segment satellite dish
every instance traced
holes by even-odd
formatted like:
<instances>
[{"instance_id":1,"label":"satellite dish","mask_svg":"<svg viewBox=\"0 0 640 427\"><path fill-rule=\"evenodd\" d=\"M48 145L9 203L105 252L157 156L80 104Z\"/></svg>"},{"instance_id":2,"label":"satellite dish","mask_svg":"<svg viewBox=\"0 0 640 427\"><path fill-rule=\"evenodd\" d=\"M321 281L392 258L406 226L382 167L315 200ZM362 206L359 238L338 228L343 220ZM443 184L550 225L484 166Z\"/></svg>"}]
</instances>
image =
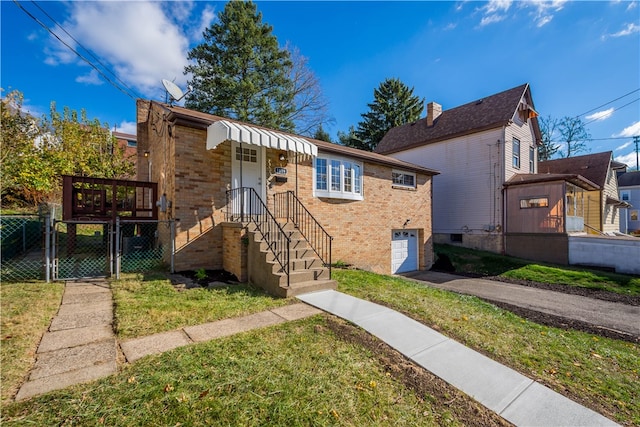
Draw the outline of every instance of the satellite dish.
<instances>
[{"instance_id":1,"label":"satellite dish","mask_svg":"<svg viewBox=\"0 0 640 427\"><path fill-rule=\"evenodd\" d=\"M173 82L162 78L162 83L165 89L170 96L173 101L178 102L189 92L185 93Z\"/></svg>"}]
</instances>

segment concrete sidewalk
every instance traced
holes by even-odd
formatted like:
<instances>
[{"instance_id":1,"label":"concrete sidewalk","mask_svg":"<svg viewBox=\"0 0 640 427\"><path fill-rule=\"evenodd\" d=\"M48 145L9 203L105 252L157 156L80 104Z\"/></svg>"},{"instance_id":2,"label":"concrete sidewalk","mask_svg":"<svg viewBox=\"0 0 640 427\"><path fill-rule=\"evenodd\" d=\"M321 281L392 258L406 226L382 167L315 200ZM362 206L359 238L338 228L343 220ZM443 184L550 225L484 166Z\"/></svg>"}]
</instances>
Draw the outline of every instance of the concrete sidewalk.
<instances>
[{"instance_id":1,"label":"concrete sidewalk","mask_svg":"<svg viewBox=\"0 0 640 427\"><path fill-rule=\"evenodd\" d=\"M416 363L472 397L510 422L518 426L616 426L614 422L585 407L453 340L408 317L386 307L334 291L323 291L298 296L297 298L320 309L350 321L377 337Z\"/></svg>"},{"instance_id":2,"label":"concrete sidewalk","mask_svg":"<svg viewBox=\"0 0 640 427\"><path fill-rule=\"evenodd\" d=\"M596 327L608 329L635 337L640 337L640 306L634 306L543 289L477 278L470 278L446 273L429 271L416 271L402 276L423 282L430 286L465 294L477 296L490 301L501 302L536 311L587 323Z\"/></svg>"},{"instance_id":3,"label":"concrete sidewalk","mask_svg":"<svg viewBox=\"0 0 640 427\"><path fill-rule=\"evenodd\" d=\"M117 345L112 326L113 320L113 311L112 294L107 282L102 279L82 281L67 282L59 311L42 338L36 353L36 361L27 380L21 387L16 396L17 401L54 390L61 389L79 383L91 381L117 372Z\"/></svg>"}]
</instances>

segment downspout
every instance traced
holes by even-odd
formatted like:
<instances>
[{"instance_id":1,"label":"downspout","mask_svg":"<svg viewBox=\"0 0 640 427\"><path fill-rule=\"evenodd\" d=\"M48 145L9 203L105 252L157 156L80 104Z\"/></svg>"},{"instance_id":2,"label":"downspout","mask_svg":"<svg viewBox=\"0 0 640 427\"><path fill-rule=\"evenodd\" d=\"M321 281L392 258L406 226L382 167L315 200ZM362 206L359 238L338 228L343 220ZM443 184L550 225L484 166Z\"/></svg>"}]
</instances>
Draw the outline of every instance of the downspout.
<instances>
[{"instance_id":1,"label":"downspout","mask_svg":"<svg viewBox=\"0 0 640 427\"><path fill-rule=\"evenodd\" d=\"M505 148L502 152L502 168L500 168L501 179L502 185L502 225L503 223L502 232L502 253L505 254L506 252L506 231L507 215L506 192L504 189L504 185L506 174L506 167L507 163L506 156L506 125L503 125L502 130L502 140Z\"/></svg>"}]
</instances>

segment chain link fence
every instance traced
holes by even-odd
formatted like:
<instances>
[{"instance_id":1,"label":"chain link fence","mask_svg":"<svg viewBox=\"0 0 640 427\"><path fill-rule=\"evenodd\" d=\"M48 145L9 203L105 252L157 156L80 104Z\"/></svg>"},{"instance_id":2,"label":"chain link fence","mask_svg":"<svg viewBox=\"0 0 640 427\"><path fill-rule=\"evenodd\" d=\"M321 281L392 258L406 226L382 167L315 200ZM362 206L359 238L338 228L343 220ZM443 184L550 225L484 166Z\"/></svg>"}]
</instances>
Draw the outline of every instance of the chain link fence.
<instances>
[{"instance_id":1,"label":"chain link fence","mask_svg":"<svg viewBox=\"0 0 640 427\"><path fill-rule=\"evenodd\" d=\"M0 281L59 280L106 276L114 276L118 279L121 272L144 272L156 269L167 269L173 272L173 262L175 250L175 226L173 221L140 220L136 221L119 220L115 222L85 221L51 221L50 217L34 216L0 216L0 236L1 250Z\"/></svg>"},{"instance_id":2,"label":"chain link fence","mask_svg":"<svg viewBox=\"0 0 640 427\"><path fill-rule=\"evenodd\" d=\"M172 221L130 221L122 220L116 223L118 239L116 243L116 253L120 255L116 260L117 272L141 272L156 269L168 269L173 271L173 246L175 231Z\"/></svg>"},{"instance_id":3,"label":"chain link fence","mask_svg":"<svg viewBox=\"0 0 640 427\"><path fill-rule=\"evenodd\" d=\"M44 265L44 255L45 251L44 240L44 220L37 216L0 216L0 256L1 260L0 271L0 281L24 281L44 279L45 272Z\"/></svg>"}]
</instances>

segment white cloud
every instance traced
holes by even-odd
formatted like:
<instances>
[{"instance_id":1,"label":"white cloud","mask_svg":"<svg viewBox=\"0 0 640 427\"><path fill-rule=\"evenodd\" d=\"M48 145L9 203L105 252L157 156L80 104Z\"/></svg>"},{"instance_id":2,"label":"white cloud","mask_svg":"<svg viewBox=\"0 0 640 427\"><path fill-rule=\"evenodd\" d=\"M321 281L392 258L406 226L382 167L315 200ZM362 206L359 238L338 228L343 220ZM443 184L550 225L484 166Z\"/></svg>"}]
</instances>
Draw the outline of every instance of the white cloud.
<instances>
[{"instance_id":1,"label":"white cloud","mask_svg":"<svg viewBox=\"0 0 640 427\"><path fill-rule=\"evenodd\" d=\"M562 10L567 0L554 0L550 1L542 0L530 0L517 2L518 7L522 9L529 8L533 9L531 14L536 25L539 28L549 23L553 18L555 13ZM502 21L508 17L507 13L513 2L512 0L492 0L480 9L483 15L479 26L484 26Z\"/></svg>"},{"instance_id":2,"label":"white cloud","mask_svg":"<svg viewBox=\"0 0 640 427\"><path fill-rule=\"evenodd\" d=\"M601 121L611 117L615 109L613 108L609 108L609 109L601 111L599 111L584 117L588 121Z\"/></svg>"},{"instance_id":3,"label":"white cloud","mask_svg":"<svg viewBox=\"0 0 640 427\"><path fill-rule=\"evenodd\" d=\"M186 25L191 21L190 16L192 5L188 4L180 5L176 2L164 3L147 1L121 2L72 2L70 11L71 15L63 25L86 48L90 50L117 75L119 79L135 90L149 96L158 96L162 91L161 78L176 79L177 85L186 85L186 78L183 74L189 43L181 25ZM47 63L53 65L60 63L78 63L79 58L57 42L49 52ZM82 76L78 80L87 82L89 76Z\"/></svg>"},{"instance_id":4,"label":"white cloud","mask_svg":"<svg viewBox=\"0 0 640 427\"><path fill-rule=\"evenodd\" d=\"M447 31L455 29L457 26L457 24L455 23L448 23L444 28L445 31Z\"/></svg>"},{"instance_id":5,"label":"white cloud","mask_svg":"<svg viewBox=\"0 0 640 427\"><path fill-rule=\"evenodd\" d=\"M630 35L636 33L640 32L640 25L638 25L634 23L628 23L624 29L616 33L611 34L610 36L613 37L621 37Z\"/></svg>"},{"instance_id":6,"label":"white cloud","mask_svg":"<svg viewBox=\"0 0 640 427\"><path fill-rule=\"evenodd\" d=\"M512 0L490 0L487 4L479 9L484 13L479 26L484 26L499 22L505 19L507 15L506 14L512 3Z\"/></svg>"},{"instance_id":7,"label":"white cloud","mask_svg":"<svg viewBox=\"0 0 640 427\"><path fill-rule=\"evenodd\" d=\"M628 23L623 29L615 33L607 34L603 35L600 39L605 40L611 37L615 38L627 36L637 33L640 33L640 25L638 25L634 23Z\"/></svg>"},{"instance_id":8,"label":"white cloud","mask_svg":"<svg viewBox=\"0 0 640 427\"><path fill-rule=\"evenodd\" d=\"M102 85L104 82L100 77L98 73L95 69L93 69L87 74L76 77L75 81L79 83L82 83L92 85Z\"/></svg>"},{"instance_id":9,"label":"white cloud","mask_svg":"<svg viewBox=\"0 0 640 427\"><path fill-rule=\"evenodd\" d=\"M137 133L137 125L135 122L123 121L116 128L117 132L126 133L136 135Z\"/></svg>"},{"instance_id":10,"label":"white cloud","mask_svg":"<svg viewBox=\"0 0 640 427\"><path fill-rule=\"evenodd\" d=\"M534 7L532 14L537 27L540 28L549 23L554 18L554 14L562 10L567 0L555 0L551 1L533 0L534 1L522 2L519 4L524 7Z\"/></svg>"},{"instance_id":11,"label":"white cloud","mask_svg":"<svg viewBox=\"0 0 640 427\"><path fill-rule=\"evenodd\" d=\"M640 121L637 121L628 127L624 128L621 133L615 134L614 133L613 137L631 137L635 136L640 135Z\"/></svg>"},{"instance_id":12,"label":"white cloud","mask_svg":"<svg viewBox=\"0 0 640 427\"><path fill-rule=\"evenodd\" d=\"M616 156L614 156L614 160L618 162L623 163L630 167L635 167L636 163L636 155L635 151L633 151L627 154Z\"/></svg>"},{"instance_id":13,"label":"white cloud","mask_svg":"<svg viewBox=\"0 0 640 427\"><path fill-rule=\"evenodd\" d=\"M624 149L628 147L632 144L632 141L629 141L616 148L615 147L615 151L623 150Z\"/></svg>"},{"instance_id":14,"label":"white cloud","mask_svg":"<svg viewBox=\"0 0 640 427\"><path fill-rule=\"evenodd\" d=\"M636 1L631 1L630 3L629 1L626 11L628 12L634 9L638 6L638 2Z\"/></svg>"}]
</instances>

